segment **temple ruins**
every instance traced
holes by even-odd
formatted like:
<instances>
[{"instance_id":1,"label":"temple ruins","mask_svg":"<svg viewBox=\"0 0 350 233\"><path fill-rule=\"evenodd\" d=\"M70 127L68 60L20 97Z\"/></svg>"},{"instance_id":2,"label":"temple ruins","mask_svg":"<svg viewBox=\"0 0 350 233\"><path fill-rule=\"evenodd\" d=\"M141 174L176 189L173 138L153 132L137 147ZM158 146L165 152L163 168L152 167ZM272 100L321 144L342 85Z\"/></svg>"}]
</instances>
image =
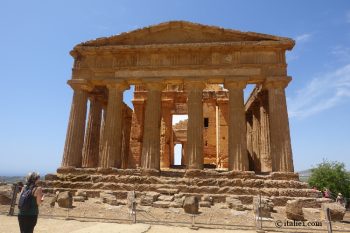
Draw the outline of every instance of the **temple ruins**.
<instances>
[{"instance_id":1,"label":"temple ruins","mask_svg":"<svg viewBox=\"0 0 350 233\"><path fill-rule=\"evenodd\" d=\"M161 169L170 167L173 162L174 131L172 127L172 115L188 114L184 157L183 164L188 169L203 169L203 165L207 163L237 171L271 172L276 171L293 172L293 165L285 93L285 89L291 79L287 74L287 65L285 59L285 51L293 49L294 41L286 38L255 33L230 30L184 22L170 22L106 38L102 38L79 44L70 52L74 59L72 79L67 82L74 90L73 99L64 152L62 167L81 167ZM123 94L133 84L135 92L132 111L123 101ZM257 84L246 104L243 98L243 91L247 84ZM212 138L216 139L209 146L207 141ZM87 115L88 101L90 107Z\"/></svg>"},{"instance_id":2,"label":"temple ruins","mask_svg":"<svg viewBox=\"0 0 350 233\"><path fill-rule=\"evenodd\" d=\"M80 43L71 51L74 61L71 79L67 82L74 91L62 163L55 176L47 177L47 188L71 190L82 189L99 191L110 190L121 192L137 189L135 183L148 185L142 191L158 191L165 188L172 189L172 193L204 193L212 195L256 195L264 188L264 195L277 197L279 203L285 203L289 197L311 197L311 192L305 183L299 182L298 175L294 172L285 89L291 80L287 72L286 51L291 50L295 44L294 39L252 32L244 32L182 21L171 21L121 34ZM134 90L131 108L123 102L123 93L130 88ZM177 143L182 145L181 164L174 164L174 147ZM244 90L248 84L256 85L248 99L244 102ZM173 125L173 115L188 115L188 119ZM80 176L74 182L67 174ZM193 182L186 183L185 177L195 178ZM164 181L155 180L149 181L150 176ZM120 178L111 178L114 174ZM220 178L226 182L220 183Z\"/></svg>"}]
</instances>

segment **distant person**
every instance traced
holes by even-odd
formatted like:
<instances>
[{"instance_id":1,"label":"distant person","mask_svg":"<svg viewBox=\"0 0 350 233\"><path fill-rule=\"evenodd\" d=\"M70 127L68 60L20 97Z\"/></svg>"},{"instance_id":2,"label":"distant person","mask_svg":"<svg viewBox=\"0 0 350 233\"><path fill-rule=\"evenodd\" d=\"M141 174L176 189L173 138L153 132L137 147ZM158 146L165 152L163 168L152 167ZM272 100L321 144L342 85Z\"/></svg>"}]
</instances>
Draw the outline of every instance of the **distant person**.
<instances>
[{"instance_id":1,"label":"distant person","mask_svg":"<svg viewBox=\"0 0 350 233\"><path fill-rule=\"evenodd\" d=\"M345 207L345 200L342 194L340 193L338 193L338 195L336 199L336 202Z\"/></svg>"},{"instance_id":2,"label":"distant person","mask_svg":"<svg viewBox=\"0 0 350 233\"><path fill-rule=\"evenodd\" d=\"M331 193L329 189L328 188L324 188L324 198L331 198Z\"/></svg>"},{"instance_id":3,"label":"distant person","mask_svg":"<svg viewBox=\"0 0 350 233\"><path fill-rule=\"evenodd\" d=\"M44 196L42 192L42 188L38 186L38 182L40 178L39 174L35 172L30 172L26 179L26 185L24 186L20 195L19 204L18 203L19 211L18 218L20 230L21 233L33 233L35 225L36 225L39 212L38 206L42 203Z\"/></svg>"}]
</instances>

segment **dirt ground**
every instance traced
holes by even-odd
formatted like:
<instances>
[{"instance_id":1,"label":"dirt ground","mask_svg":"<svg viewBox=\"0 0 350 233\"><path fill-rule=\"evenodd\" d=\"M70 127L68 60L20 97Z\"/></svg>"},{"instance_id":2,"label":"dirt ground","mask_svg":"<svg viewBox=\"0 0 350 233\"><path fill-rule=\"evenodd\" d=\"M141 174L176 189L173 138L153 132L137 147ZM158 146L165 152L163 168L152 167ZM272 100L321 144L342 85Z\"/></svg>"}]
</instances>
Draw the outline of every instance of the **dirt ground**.
<instances>
[{"instance_id":1,"label":"dirt ground","mask_svg":"<svg viewBox=\"0 0 350 233\"><path fill-rule=\"evenodd\" d=\"M44 218L39 218L38 223L35 229L35 233L48 233L46 232L55 233L107 233L120 233L124 232L133 233L140 233L144 232L153 233L167 232L168 233L174 232L179 233L196 232L200 232L204 233L208 232L229 233L237 233L239 232L252 233L256 231L227 230L209 229L203 229L193 230L187 227L164 226L162 225L138 224L122 224L112 223L90 222L84 222L73 220L48 219ZM0 215L0 233L18 233L19 229L17 219L16 217L11 217Z\"/></svg>"},{"instance_id":2,"label":"dirt ground","mask_svg":"<svg viewBox=\"0 0 350 233\"><path fill-rule=\"evenodd\" d=\"M102 203L99 198L90 198L84 202L74 202L74 208L69 210L56 206L52 209L49 204L49 198L48 196L40 207L40 216L37 227L35 232L77 232L81 233L86 232L175 232L194 232L190 227L192 223L192 216L185 213L182 208L154 208L147 206L137 206L137 224L132 224L132 218L126 205L113 206ZM227 208L225 204L218 203L208 208L200 207L200 214L195 217L194 221L200 232L256 232L256 223L254 214L249 205L248 210L242 211L237 211ZM283 224L287 221L285 217L285 207L275 207L275 211L272 215L273 219L267 219L262 222L264 229L268 232L325 232L327 229L326 223L320 220L320 209L304 208L304 215L308 221L307 223L319 222L323 226L288 226L276 227L278 221ZM0 205L0 232L18 232L18 225L16 217L9 217L5 216L10 207L5 205ZM337 222L333 223L333 229L337 232L350 232L350 213L348 212L343 222Z\"/></svg>"}]
</instances>

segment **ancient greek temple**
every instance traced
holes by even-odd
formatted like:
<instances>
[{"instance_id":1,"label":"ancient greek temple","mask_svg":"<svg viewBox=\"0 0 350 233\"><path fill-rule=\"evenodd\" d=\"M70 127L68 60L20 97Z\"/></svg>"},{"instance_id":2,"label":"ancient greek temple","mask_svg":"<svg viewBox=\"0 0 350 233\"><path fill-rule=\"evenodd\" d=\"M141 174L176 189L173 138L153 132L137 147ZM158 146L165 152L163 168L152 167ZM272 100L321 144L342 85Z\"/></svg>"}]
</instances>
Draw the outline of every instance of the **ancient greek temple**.
<instances>
[{"instance_id":1,"label":"ancient greek temple","mask_svg":"<svg viewBox=\"0 0 350 233\"><path fill-rule=\"evenodd\" d=\"M67 132L61 169L78 168L120 169L135 168L147 171L160 171L174 166L174 145L182 144L181 169L226 169L230 171L253 171L257 173L284 172L293 172L293 164L285 90L292 77L288 76L285 52L293 48L295 42L288 38L252 32L244 32L182 21L172 21L113 36L84 42L75 46L71 53L74 59L72 77L68 82L74 91ZM131 109L123 100L123 93L130 88L134 91ZM187 114L189 118L173 126L172 120L174 115ZM248 99L244 102L244 89L251 84L256 85Z\"/></svg>"}]
</instances>

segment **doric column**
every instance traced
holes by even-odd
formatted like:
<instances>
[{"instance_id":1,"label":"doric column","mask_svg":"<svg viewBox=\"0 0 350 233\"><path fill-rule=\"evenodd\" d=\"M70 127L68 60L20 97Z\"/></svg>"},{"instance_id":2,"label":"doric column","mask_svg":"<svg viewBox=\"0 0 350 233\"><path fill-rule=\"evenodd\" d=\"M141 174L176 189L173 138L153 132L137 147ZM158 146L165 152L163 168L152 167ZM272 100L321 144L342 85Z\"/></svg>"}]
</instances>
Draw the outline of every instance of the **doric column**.
<instances>
[{"instance_id":1,"label":"doric column","mask_svg":"<svg viewBox=\"0 0 350 233\"><path fill-rule=\"evenodd\" d=\"M82 167L91 168L98 166L100 137L101 116L102 114L102 104L98 101L96 96L92 96L89 98L90 102L90 106L87 126L86 129L85 139L84 143L83 152Z\"/></svg>"},{"instance_id":2,"label":"doric column","mask_svg":"<svg viewBox=\"0 0 350 233\"><path fill-rule=\"evenodd\" d=\"M268 103L270 134L270 146L272 161L272 171L294 172L291 147L290 134L288 116L286 102L285 92L285 88L288 84L291 78L283 78L285 79L275 80L277 79L271 80L267 79L265 86L268 92Z\"/></svg>"},{"instance_id":3,"label":"doric column","mask_svg":"<svg viewBox=\"0 0 350 233\"><path fill-rule=\"evenodd\" d=\"M269 123L267 97L267 92L263 90L260 95L260 134L261 132L260 139L260 152L261 168L261 172L271 172L272 170L271 160L270 145L270 140Z\"/></svg>"},{"instance_id":4,"label":"doric column","mask_svg":"<svg viewBox=\"0 0 350 233\"><path fill-rule=\"evenodd\" d=\"M171 134L173 133L172 128L172 115L171 111L173 107L173 100L171 99L165 99L163 100L162 101L162 108L161 113L162 111L161 132L161 150L160 167L163 168L169 168L171 164L171 151L170 144Z\"/></svg>"},{"instance_id":5,"label":"doric column","mask_svg":"<svg viewBox=\"0 0 350 233\"><path fill-rule=\"evenodd\" d=\"M186 89L188 94L187 107L188 105L188 114L187 137L186 153L187 161L187 169L203 169L204 158L203 157L203 115L202 92L206 85L202 82L192 81L185 84Z\"/></svg>"},{"instance_id":6,"label":"doric column","mask_svg":"<svg viewBox=\"0 0 350 233\"><path fill-rule=\"evenodd\" d=\"M155 169L160 170L160 135L161 113L161 93L163 88L163 84L159 83L146 83L147 91L147 97L145 110L145 114L143 136L142 152L141 161L141 167L144 169Z\"/></svg>"},{"instance_id":7,"label":"doric column","mask_svg":"<svg viewBox=\"0 0 350 233\"><path fill-rule=\"evenodd\" d=\"M104 129L102 154L100 160L100 167L105 168L114 167L121 168L121 152L122 130L122 118L123 96L123 92L129 87L124 83L114 83L112 84L107 84L108 92L108 97L107 112L105 124Z\"/></svg>"},{"instance_id":8,"label":"doric column","mask_svg":"<svg viewBox=\"0 0 350 233\"><path fill-rule=\"evenodd\" d=\"M247 84L243 81L231 81L225 83L225 87L229 92L229 107L228 105L229 113L229 120L228 124L229 128L228 143L228 159L229 163L228 168L229 170L244 171L249 170L249 163L247 153L246 127L245 111L244 106L244 99L243 90Z\"/></svg>"},{"instance_id":9,"label":"doric column","mask_svg":"<svg viewBox=\"0 0 350 233\"><path fill-rule=\"evenodd\" d=\"M62 167L81 167L82 157L82 151L84 140L85 126L87 107L87 98L88 94L85 90L79 89L79 87L74 87L74 93L71 108L66 138L62 163Z\"/></svg>"},{"instance_id":10,"label":"doric column","mask_svg":"<svg viewBox=\"0 0 350 233\"><path fill-rule=\"evenodd\" d=\"M107 112L106 113L107 108L104 104L102 107L102 114L100 126L100 136L99 143L100 141L99 146L99 160L98 164L102 163L100 162L101 160L103 148L103 140L104 130Z\"/></svg>"},{"instance_id":11,"label":"doric column","mask_svg":"<svg viewBox=\"0 0 350 233\"><path fill-rule=\"evenodd\" d=\"M227 148L228 142L227 143L228 137L228 96L225 92L225 96L218 99L217 98L218 114L217 120L218 124L218 143L217 148L218 146L218 152L217 167L222 168L227 168L228 166L228 146Z\"/></svg>"}]
</instances>

